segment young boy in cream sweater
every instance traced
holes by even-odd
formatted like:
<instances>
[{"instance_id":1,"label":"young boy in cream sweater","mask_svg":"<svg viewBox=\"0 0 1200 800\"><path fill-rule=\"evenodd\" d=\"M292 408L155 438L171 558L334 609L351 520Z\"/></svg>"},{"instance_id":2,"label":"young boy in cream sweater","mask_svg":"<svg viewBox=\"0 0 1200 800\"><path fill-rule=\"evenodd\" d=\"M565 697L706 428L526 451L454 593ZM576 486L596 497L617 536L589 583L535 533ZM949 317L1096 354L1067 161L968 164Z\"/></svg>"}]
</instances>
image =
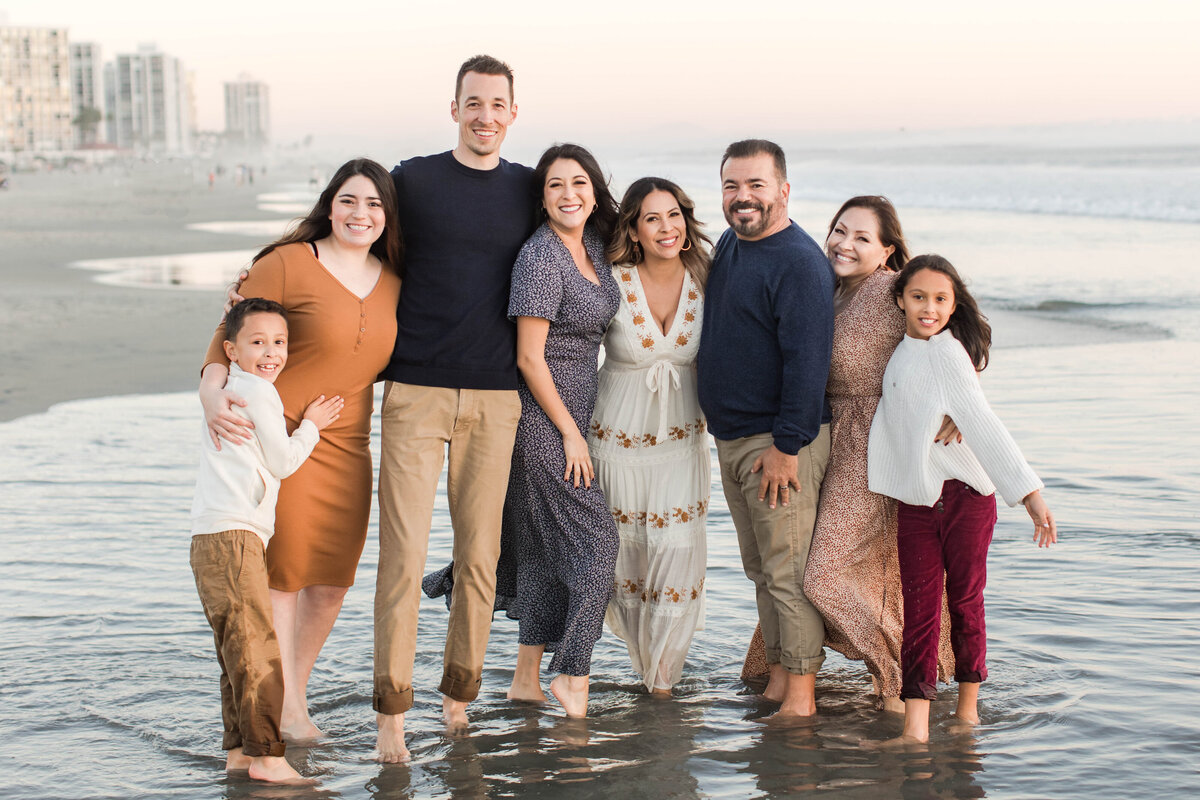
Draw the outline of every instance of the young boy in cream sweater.
<instances>
[{"instance_id":1,"label":"young boy in cream sweater","mask_svg":"<svg viewBox=\"0 0 1200 800\"><path fill-rule=\"evenodd\" d=\"M205 614L213 630L221 676L222 715L224 726L223 748L227 750L226 771L248 770L251 778L273 782L297 782L303 780L285 759L280 724L284 687L280 651L274 630L264 556L266 545L274 530L275 505L281 480L297 470L319 441L319 431L337 419L343 404L341 397L320 397L307 407L300 425L290 437L286 430L282 401L273 385L287 358L287 321L285 308L272 301L252 297L236 305L227 315L224 347L231 364L226 388L246 399L246 406L235 409L253 422L253 438L245 444L218 449L204 429L202 436L202 453L192 511L191 565Z\"/></svg>"}]
</instances>

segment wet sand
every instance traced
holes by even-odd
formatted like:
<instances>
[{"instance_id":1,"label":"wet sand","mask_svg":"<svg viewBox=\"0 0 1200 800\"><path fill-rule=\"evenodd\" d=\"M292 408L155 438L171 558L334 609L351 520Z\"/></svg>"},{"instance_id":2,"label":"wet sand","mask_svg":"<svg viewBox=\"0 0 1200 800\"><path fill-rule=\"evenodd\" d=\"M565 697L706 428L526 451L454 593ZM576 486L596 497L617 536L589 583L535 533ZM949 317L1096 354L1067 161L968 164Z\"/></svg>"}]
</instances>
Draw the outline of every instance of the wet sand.
<instances>
[{"instance_id":1,"label":"wet sand","mask_svg":"<svg viewBox=\"0 0 1200 800\"><path fill-rule=\"evenodd\" d=\"M127 256L248 249L259 243L250 237L187 229L188 224L208 221L277 219L285 215L256 207L256 196L300 174L281 170L252 185L234 186L228 176L211 191L203 175L192 176L185 165L141 165L129 170L115 168L98 173L20 173L10 176L10 189L0 192L0 354L4 377L0 384L0 422L43 410L56 402L89 397L186 390L197 383L200 355L220 312L220 292L174 289L155 292L96 283L94 273L67 267L78 260Z\"/></svg>"}]
</instances>

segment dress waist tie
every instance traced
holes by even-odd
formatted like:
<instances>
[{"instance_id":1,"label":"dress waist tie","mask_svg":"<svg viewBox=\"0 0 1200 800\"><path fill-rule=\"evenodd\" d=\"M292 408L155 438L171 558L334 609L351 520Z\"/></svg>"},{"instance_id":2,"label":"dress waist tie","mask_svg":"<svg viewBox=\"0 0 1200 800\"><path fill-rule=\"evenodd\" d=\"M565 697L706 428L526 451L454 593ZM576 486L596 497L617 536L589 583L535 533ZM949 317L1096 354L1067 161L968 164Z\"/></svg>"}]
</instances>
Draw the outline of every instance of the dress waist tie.
<instances>
[{"instance_id":1,"label":"dress waist tie","mask_svg":"<svg viewBox=\"0 0 1200 800\"><path fill-rule=\"evenodd\" d=\"M659 423L656 435L658 441L662 441L667 434L668 404L671 389L679 389L681 384L680 375L674 363L666 359L660 359L652 364L647 372L646 381L646 386L656 400L658 408Z\"/></svg>"}]
</instances>

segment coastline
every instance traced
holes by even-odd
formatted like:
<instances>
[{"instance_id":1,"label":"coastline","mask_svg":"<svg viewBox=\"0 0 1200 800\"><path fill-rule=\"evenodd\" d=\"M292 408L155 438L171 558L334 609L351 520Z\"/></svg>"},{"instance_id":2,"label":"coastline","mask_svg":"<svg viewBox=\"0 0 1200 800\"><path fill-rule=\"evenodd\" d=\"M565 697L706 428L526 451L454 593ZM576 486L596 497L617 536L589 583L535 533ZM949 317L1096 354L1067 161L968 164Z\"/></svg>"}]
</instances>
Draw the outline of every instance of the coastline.
<instances>
[{"instance_id":1,"label":"coastline","mask_svg":"<svg viewBox=\"0 0 1200 800\"><path fill-rule=\"evenodd\" d=\"M188 228L195 223L274 221L294 215L259 205L258 196L306 180L300 168L274 169L266 181L235 187L227 178L212 188L186 164L165 164L83 173L56 172L15 175L12 189L0 193L0 269L4 287L0 310L0 363L5 364L6 379L0 386L0 423L43 411L58 403L87 398L189 391L197 386L201 356L220 315L221 291L164 287L137 287L97 281L98 273L68 266L80 260L253 250L267 242L246 235ZM1047 314L988 308L998 348L1145 339L1138 331L1104 328ZM797 219L814 204L805 200L796 211ZM230 274L242 265L230 263Z\"/></svg>"},{"instance_id":2,"label":"coastline","mask_svg":"<svg viewBox=\"0 0 1200 800\"><path fill-rule=\"evenodd\" d=\"M260 243L247 236L187 229L188 224L226 220L273 220L288 215L258 208L256 197L286 182L302 182L295 169L274 171L254 185L234 186L227 178L211 189L184 164L171 163L85 173L20 173L12 176L12 188L0 193L0 272L3 278L3 299L0 303L0 362L5 365L5 379L0 386L0 422L42 411L62 401L103 396L181 391L197 386L201 353L216 324L221 304L219 292L169 289L158 291L97 283L95 273L67 266L84 259L251 249Z\"/></svg>"}]
</instances>

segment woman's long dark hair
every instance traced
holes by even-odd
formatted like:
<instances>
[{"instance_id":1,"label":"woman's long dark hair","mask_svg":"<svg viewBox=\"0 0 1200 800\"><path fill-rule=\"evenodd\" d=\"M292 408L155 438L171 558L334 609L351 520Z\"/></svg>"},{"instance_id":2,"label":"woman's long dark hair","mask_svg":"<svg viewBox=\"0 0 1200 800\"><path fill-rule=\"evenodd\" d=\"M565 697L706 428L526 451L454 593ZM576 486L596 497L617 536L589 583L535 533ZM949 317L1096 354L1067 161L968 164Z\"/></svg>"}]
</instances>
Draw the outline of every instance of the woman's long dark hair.
<instances>
[{"instance_id":1,"label":"woman's long dark hair","mask_svg":"<svg viewBox=\"0 0 1200 800\"><path fill-rule=\"evenodd\" d=\"M574 160L583 168L591 183L597 205L587 223L593 227L607 245L616 229L619 211L617 203L608 186L608 181L594 156L585 147L570 143L561 143L550 146L542 155L534 171L535 211L535 224L539 225L548 218L542 202L547 174L553 163L560 159Z\"/></svg>"},{"instance_id":2,"label":"woman's long dark hair","mask_svg":"<svg viewBox=\"0 0 1200 800\"><path fill-rule=\"evenodd\" d=\"M884 247L892 246L894 250L886 261L885 266L892 271L900 271L909 259L908 250L898 215L894 206L886 197L877 195L852 197L843 204L832 218L827 233L827 241L842 215L851 208L864 208L873 212L879 225L879 238Z\"/></svg>"},{"instance_id":3,"label":"woman's long dark hair","mask_svg":"<svg viewBox=\"0 0 1200 800\"><path fill-rule=\"evenodd\" d=\"M629 186L620 204L618 222L608 253L613 264L627 264L636 265L639 261L637 249L631 235L636 230L644 199L653 191L663 191L673 195L685 220L685 246L690 242L690 247L680 253L680 259L696 285L703 291L711 265L712 241L700 230L704 225L695 218L695 205L681 187L671 181L656 177L642 177Z\"/></svg>"},{"instance_id":4,"label":"woman's long dark hair","mask_svg":"<svg viewBox=\"0 0 1200 800\"><path fill-rule=\"evenodd\" d=\"M956 307L947 324L953 336L960 341L978 372L986 368L991 341L991 327L954 266L946 258L933 254L914 256L902 269L894 284L894 294L897 299L903 298L904 289L914 274L922 270L930 270L946 276L952 284Z\"/></svg>"},{"instance_id":5,"label":"woman's long dark hair","mask_svg":"<svg viewBox=\"0 0 1200 800\"><path fill-rule=\"evenodd\" d=\"M385 265L403 277L403 243L398 220L398 202L393 180L385 168L371 159L355 158L339 167L307 216L301 219L282 237L259 252L252 261L256 262L280 246L300 242L305 243L323 239L331 235L332 229L330 218L334 198L346 181L361 174L373 183L383 206L385 218L385 227L378 239L371 246L369 251Z\"/></svg>"}]
</instances>

